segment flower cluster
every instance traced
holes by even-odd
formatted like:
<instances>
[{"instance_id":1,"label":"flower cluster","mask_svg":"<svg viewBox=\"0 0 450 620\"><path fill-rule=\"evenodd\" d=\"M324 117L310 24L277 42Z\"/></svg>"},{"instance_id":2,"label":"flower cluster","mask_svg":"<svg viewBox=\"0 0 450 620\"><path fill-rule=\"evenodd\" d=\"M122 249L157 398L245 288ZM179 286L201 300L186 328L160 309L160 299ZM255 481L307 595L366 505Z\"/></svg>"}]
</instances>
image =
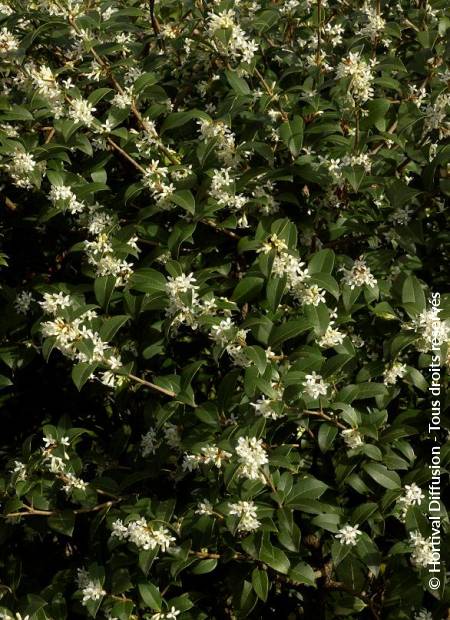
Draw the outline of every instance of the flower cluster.
<instances>
[{"instance_id":1,"label":"flower cluster","mask_svg":"<svg viewBox=\"0 0 450 620\"><path fill-rule=\"evenodd\" d=\"M253 480L265 480L260 468L268 462L268 456L263 446L262 440L255 437L239 437L235 451L238 457L238 461L240 464L240 468L239 472L240 476Z\"/></svg>"},{"instance_id":2,"label":"flower cluster","mask_svg":"<svg viewBox=\"0 0 450 620\"><path fill-rule=\"evenodd\" d=\"M433 562L433 547L431 539L423 536L417 531L410 532L410 543L413 549L411 556L411 560L412 564L418 567L426 567Z\"/></svg>"},{"instance_id":3,"label":"flower cluster","mask_svg":"<svg viewBox=\"0 0 450 620\"><path fill-rule=\"evenodd\" d=\"M145 550L154 549L158 547L161 551L166 552L173 544L176 538L172 536L167 528L162 527L154 528L144 517L136 520L131 521L125 526L122 520L118 519L112 523L112 536L117 538L122 541L128 541L133 543L139 548Z\"/></svg>"},{"instance_id":4,"label":"flower cluster","mask_svg":"<svg viewBox=\"0 0 450 620\"><path fill-rule=\"evenodd\" d=\"M367 286L371 288L375 287L377 285L377 281L364 261L361 256L359 259L355 260L353 265L350 270L343 268L344 273L343 282L349 286L352 290L357 287Z\"/></svg>"},{"instance_id":5,"label":"flower cluster","mask_svg":"<svg viewBox=\"0 0 450 620\"><path fill-rule=\"evenodd\" d=\"M357 544L358 538L362 533L358 528L358 523L353 526L347 524L341 528L335 536L341 543L346 545L353 546Z\"/></svg>"},{"instance_id":6,"label":"flower cluster","mask_svg":"<svg viewBox=\"0 0 450 620\"><path fill-rule=\"evenodd\" d=\"M410 485L405 485L405 494L398 499L398 505L400 506L401 512L400 517L402 521L405 521L407 512L410 506L420 506L425 495L418 485L415 482Z\"/></svg>"},{"instance_id":7,"label":"flower cluster","mask_svg":"<svg viewBox=\"0 0 450 620\"><path fill-rule=\"evenodd\" d=\"M348 56L339 63L336 74L337 78L350 78L349 90L355 101L355 104L362 104L373 97L374 93L372 85L374 78L372 70L376 64L376 60L372 59L369 61L364 60L358 52L350 52Z\"/></svg>"},{"instance_id":8,"label":"flower cluster","mask_svg":"<svg viewBox=\"0 0 450 620\"><path fill-rule=\"evenodd\" d=\"M239 519L237 527L237 532L251 532L259 529L260 523L257 518L257 508L253 501L244 501L242 500L235 503L229 503L229 515L236 515Z\"/></svg>"}]
</instances>

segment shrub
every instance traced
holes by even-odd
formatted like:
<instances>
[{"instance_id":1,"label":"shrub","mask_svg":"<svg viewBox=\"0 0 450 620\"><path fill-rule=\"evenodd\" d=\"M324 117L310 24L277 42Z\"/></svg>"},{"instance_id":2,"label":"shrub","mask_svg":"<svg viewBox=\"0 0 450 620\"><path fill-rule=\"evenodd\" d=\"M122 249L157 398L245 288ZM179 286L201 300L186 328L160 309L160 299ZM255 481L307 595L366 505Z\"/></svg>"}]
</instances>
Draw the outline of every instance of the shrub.
<instances>
[{"instance_id":1,"label":"shrub","mask_svg":"<svg viewBox=\"0 0 450 620\"><path fill-rule=\"evenodd\" d=\"M35 620L93 617L127 619L318 618L430 619L447 617L450 596L445 573L449 525L439 473L449 472L448 401L444 395L449 364L448 197L448 8L443 0L363 4L349 0L167 0L163 1L21 0L0 3L0 61L4 85L0 99L0 163L3 188L1 366L3 425L0 617ZM427 496L430 484L443 495L432 513ZM441 535L439 571L429 572L435 549Z\"/></svg>"}]
</instances>

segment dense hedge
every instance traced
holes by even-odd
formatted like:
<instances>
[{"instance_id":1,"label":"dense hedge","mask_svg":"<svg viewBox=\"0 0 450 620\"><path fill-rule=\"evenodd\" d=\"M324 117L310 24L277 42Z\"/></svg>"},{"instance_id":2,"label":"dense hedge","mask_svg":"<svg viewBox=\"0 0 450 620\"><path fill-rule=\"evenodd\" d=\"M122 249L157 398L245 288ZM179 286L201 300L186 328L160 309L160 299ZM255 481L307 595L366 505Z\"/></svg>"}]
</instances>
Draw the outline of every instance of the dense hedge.
<instances>
[{"instance_id":1,"label":"dense hedge","mask_svg":"<svg viewBox=\"0 0 450 620\"><path fill-rule=\"evenodd\" d=\"M448 198L449 14L446 0L361 3L354 0L149 0L14 0L0 3L0 144L2 272L0 333L2 431L0 617L4 619L55 620L86 618L173 620L261 618L428 620L450 618L446 563L449 559L448 478L448 383L450 322ZM439 588L429 584L435 531L441 535ZM430 521L428 488L441 475L441 508ZM429 391L433 368L442 391ZM433 448L439 456L439 468L431 468Z\"/></svg>"}]
</instances>

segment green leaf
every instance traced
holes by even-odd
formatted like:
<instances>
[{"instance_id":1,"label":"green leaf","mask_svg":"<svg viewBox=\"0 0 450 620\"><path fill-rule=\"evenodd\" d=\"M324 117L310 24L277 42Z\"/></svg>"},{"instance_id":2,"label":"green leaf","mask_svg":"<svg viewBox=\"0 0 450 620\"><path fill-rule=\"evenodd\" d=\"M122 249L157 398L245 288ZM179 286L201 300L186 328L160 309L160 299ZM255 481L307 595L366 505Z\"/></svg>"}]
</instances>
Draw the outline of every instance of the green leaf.
<instances>
[{"instance_id":1,"label":"green leaf","mask_svg":"<svg viewBox=\"0 0 450 620\"><path fill-rule=\"evenodd\" d=\"M336 567L351 553L352 549L351 545L344 544L337 540L334 540L332 544L331 551L332 556L333 564Z\"/></svg>"},{"instance_id":2,"label":"green leaf","mask_svg":"<svg viewBox=\"0 0 450 620\"><path fill-rule=\"evenodd\" d=\"M239 77L235 71L227 70L226 69L225 74L229 83L232 88L237 94L242 96L251 94L250 88L245 80L241 77Z\"/></svg>"},{"instance_id":3,"label":"green leaf","mask_svg":"<svg viewBox=\"0 0 450 620\"><path fill-rule=\"evenodd\" d=\"M306 500L316 499L322 495L328 487L325 483L310 475L305 475L299 482L294 485L287 499L287 504L295 508L295 505L299 502L303 502Z\"/></svg>"},{"instance_id":4,"label":"green leaf","mask_svg":"<svg viewBox=\"0 0 450 620\"><path fill-rule=\"evenodd\" d=\"M319 430L318 437L318 443L320 450L324 453L328 451L332 445L338 433L337 427L333 425L325 423L321 423Z\"/></svg>"},{"instance_id":5,"label":"green leaf","mask_svg":"<svg viewBox=\"0 0 450 620\"><path fill-rule=\"evenodd\" d=\"M252 584L253 588L257 595L259 599L265 602L267 601L268 594L269 588L269 582L268 577L266 571L255 568L252 573Z\"/></svg>"},{"instance_id":6,"label":"green leaf","mask_svg":"<svg viewBox=\"0 0 450 620\"><path fill-rule=\"evenodd\" d=\"M275 547L271 544L269 540L265 540L260 551L259 555L259 559L278 572L283 574L287 574L289 570L290 564L289 560L285 553L281 550Z\"/></svg>"},{"instance_id":7,"label":"green leaf","mask_svg":"<svg viewBox=\"0 0 450 620\"><path fill-rule=\"evenodd\" d=\"M129 281L129 285L131 289L144 293L153 293L158 291L165 292L166 288L166 280L163 274L151 268L143 268L135 271L132 275Z\"/></svg>"},{"instance_id":8,"label":"green leaf","mask_svg":"<svg viewBox=\"0 0 450 620\"><path fill-rule=\"evenodd\" d=\"M104 320L99 332L100 336L103 341L108 342L112 340L112 339L118 331L130 318L128 315L117 315Z\"/></svg>"},{"instance_id":9,"label":"green leaf","mask_svg":"<svg viewBox=\"0 0 450 620\"><path fill-rule=\"evenodd\" d=\"M88 100L88 101L91 106L95 106L102 99L109 94L114 92L113 89L109 88L100 88L95 90L89 95Z\"/></svg>"},{"instance_id":10,"label":"green leaf","mask_svg":"<svg viewBox=\"0 0 450 620\"><path fill-rule=\"evenodd\" d=\"M0 375L0 388L8 387L9 386L13 385L13 382L7 377L3 375Z\"/></svg>"},{"instance_id":11,"label":"green leaf","mask_svg":"<svg viewBox=\"0 0 450 620\"><path fill-rule=\"evenodd\" d=\"M72 536L75 524L75 514L71 510L66 510L55 514L48 517L48 523L50 528L60 533L70 537Z\"/></svg>"},{"instance_id":12,"label":"green leaf","mask_svg":"<svg viewBox=\"0 0 450 620\"><path fill-rule=\"evenodd\" d=\"M266 297L269 304L271 308L275 313L280 303L286 288L286 284L287 280L286 276L281 277L283 278L275 277L269 278L266 287Z\"/></svg>"},{"instance_id":13,"label":"green leaf","mask_svg":"<svg viewBox=\"0 0 450 620\"><path fill-rule=\"evenodd\" d=\"M289 320L279 326L274 326L270 334L269 341L269 345L274 348L278 347L285 341L292 339L309 330L311 327L310 321L305 318L294 320Z\"/></svg>"},{"instance_id":14,"label":"green leaf","mask_svg":"<svg viewBox=\"0 0 450 620\"><path fill-rule=\"evenodd\" d=\"M201 560L189 571L193 574L198 575L206 574L214 571L218 563L217 559L209 559Z\"/></svg>"},{"instance_id":15,"label":"green leaf","mask_svg":"<svg viewBox=\"0 0 450 620\"><path fill-rule=\"evenodd\" d=\"M314 255L309 262L308 266L308 270L309 274L326 273L331 274L334 266L335 258L335 253L330 249L324 249L314 254Z\"/></svg>"},{"instance_id":16,"label":"green leaf","mask_svg":"<svg viewBox=\"0 0 450 620\"><path fill-rule=\"evenodd\" d=\"M304 123L303 118L299 116L294 116L292 120L287 121L282 124L279 129L279 133L280 137L286 145L294 157L299 157L303 143Z\"/></svg>"},{"instance_id":17,"label":"green leaf","mask_svg":"<svg viewBox=\"0 0 450 620\"><path fill-rule=\"evenodd\" d=\"M232 294L231 299L237 303L242 303L253 299L258 296L259 293L262 289L264 282L264 278L253 276L248 276L239 281Z\"/></svg>"},{"instance_id":18,"label":"green leaf","mask_svg":"<svg viewBox=\"0 0 450 620\"><path fill-rule=\"evenodd\" d=\"M168 115L162 125L161 130L161 134L168 130L170 130L182 126L188 122L194 119L203 119L201 120L211 121L211 117L207 113L200 110L191 110L184 112L174 112Z\"/></svg>"},{"instance_id":19,"label":"green leaf","mask_svg":"<svg viewBox=\"0 0 450 620\"><path fill-rule=\"evenodd\" d=\"M383 384L367 382L366 383L354 384L348 385L341 389L336 397L337 401L349 404L355 400L360 400L377 397L378 396L385 396L388 392L387 387Z\"/></svg>"},{"instance_id":20,"label":"green leaf","mask_svg":"<svg viewBox=\"0 0 450 620\"><path fill-rule=\"evenodd\" d=\"M256 366L260 375L261 375L265 372L267 365L267 359L266 354L263 348L256 345L245 347L245 354Z\"/></svg>"},{"instance_id":21,"label":"green leaf","mask_svg":"<svg viewBox=\"0 0 450 620\"><path fill-rule=\"evenodd\" d=\"M138 584L139 593L145 604L152 609L157 611L161 611L162 603L162 598L158 588L151 583L147 582L143 582Z\"/></svg>"},{"instance_id":22,"label":"green leaf","mask_svg":"<svg viewBox=\"0 0 450 620\"><path fill-rule=\"evenodd\" d=\"M101 305L104 310L107 311L112 294L113 294L116 282L116 278L113 276L103 276L96 279L94 283L94 291L97 302Z\"/></svg>"},{"instance_id":23,"label":"green leaf","mask_svg":"<svg viewBox=\"0 0 450 620\"><path fill-rule=\"evenodd\" d=\"M308 564L304 562L300 562L289 569L288 577L294 581L298 583L302 583L308 585L316 587L314 571L312 567Z\"/></svg>"},{"instance_id":24,"label":"green leaf","mask_svg":"<svg viewBox=\"0 0 450 620\"><path fill-rule=\"evenodd\" d=\"M170 197L170 200L191 214L195 214L195 199L191 191L186 189L184 189L175 191Z\"/></svg>"},{"instance_id":25,"label":"green leaf","mask_svg":"<svg viewBox=\"0 0 450 620\"><path fill-rule=\"evenodd\" d=\"M154 73L145 73L139 77L134 83L133 88L134 93L137 94L141 93L144 89L155 84L159 81L159 77Z\"/></svg>"},{"instance_id":26,"label":"green leaf","mask_svg":"<svg viewBox=\"0 0 450 620\"><path fill-rule=\"evenodd\" d=\"M79 363L72 368L72 374L71 372L72 379L79 392L83 386L94 372L98 365L97 363L87 363L83 362Z\"/></svg>"},{"instance_id":27,"label":"green leaf","mask_svg":"<svg viewBox=\"0 0 450 620\"><path fill-rule=\"evenodd\" d=\"M374 502L366 502L356 507L352 514L352 518L351 519L353 524L362 524L372 516L378 509L378 505Z\"/></svg>"},{"instance_id":28,"label":"green leaf","mask_svg":"<svg viewBox=\"0 0 450 620\"><path fill-rule=\"evenodd\" d=\"M426 309L426 298L422 287L418 279L414 276L410 275L404 281L402 289L402 301L406 309L412 311L413 316L420 313Z\"/></svg>"},{"instance_id":29,"label":"green leaf","mask_svg":"<svg viewBox=\"0 0 450 620\"><path fill-rule=\"evenodd\" d=\"M380 485L388 489L398 489L401 485L401 481L399 476L395 471L388 470L386 466L380 463L375 463L371 462L363 465L363 468L367 473L370 476Z\"/></svg>"},{"instance_id":30,"label":"green leaf","mask_svg":"<svg viewBox=\"0 0 450 620\"><path fill-rule=\"evenodd\" d=\"M327 291L337 299L339 299L340 294L338 282L328 273L321 272L312 274L310 279L308 280L308 284L316 284Z\"/></svg>"}]
</instances>

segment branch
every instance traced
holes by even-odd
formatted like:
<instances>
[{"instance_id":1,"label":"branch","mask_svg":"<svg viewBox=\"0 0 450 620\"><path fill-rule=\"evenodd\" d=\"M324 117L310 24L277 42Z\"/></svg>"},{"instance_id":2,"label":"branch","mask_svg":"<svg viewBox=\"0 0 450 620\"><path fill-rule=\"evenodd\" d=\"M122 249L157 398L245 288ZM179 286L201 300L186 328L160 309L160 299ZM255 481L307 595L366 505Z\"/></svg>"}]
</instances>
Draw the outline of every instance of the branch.
<instances>
[{"instance_id":1,"label":"branch","mask_svg":"<svg viewBox=\"0 0 450 620\"><path fill-rule=\"evenodd\" d=\"M53 510L42 510L36 509L31 506L23 505L23 507L27 512L21 512L21 511L9 513L3 516L4 518L17 517L40 516L51 516L56 515L61 513L61 511ZM92 508L81 508L70 511L74 514L84 514L88 513L97 512L105 508L109 509L113 505L119 502L123 498L119 498L116 500L111 500L98 505Z\"/></svg>"},{"instance_id":2,"label":"branch","mask_svg":"<svg viewBox=\"0 0 450 620\"><path fill-rule=\"evenodd\" d=\"M346 426L341 423L337 420L336 421L333 417L329 416L322 411L317 411L303 410L302 413L306 415L311 416L319 417L331 423L344 430L347 428Z\"/></svg>"},{"instance_id":3,"label":"branch","mask_svg":"<svg viewBox=\"0 0 450 620\"><path fill-rule=\"evenodd\" d=\"M128 374L128 377L134 381L152 389L159 392L171 397L175 397L178 395L171 390L166 389L146 380L140 378L132 374Z\"/></svg>"}]
</instances>

